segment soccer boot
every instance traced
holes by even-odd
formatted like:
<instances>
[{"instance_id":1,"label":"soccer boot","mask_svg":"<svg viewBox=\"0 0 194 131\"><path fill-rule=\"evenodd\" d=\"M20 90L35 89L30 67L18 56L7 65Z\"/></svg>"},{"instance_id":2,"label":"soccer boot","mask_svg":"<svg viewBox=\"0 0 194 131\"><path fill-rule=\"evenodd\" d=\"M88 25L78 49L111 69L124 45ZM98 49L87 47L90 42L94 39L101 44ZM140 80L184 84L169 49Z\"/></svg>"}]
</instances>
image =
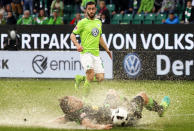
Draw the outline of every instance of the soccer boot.
<instances>
[{"instance_id":1,"label":"soccer boot","mask_svg":"<svg viewBox=\"0 0 194 131\"><path fill-rule=\"evenodd\" d=\"M76 75L75 78L75 89L78 90L81 82L83 81L83 76L79 75Z\"/></svg>"},{"instance_id":2,"label":"soccer boot","mask_svg":"<svg viewBox=\"0 0 194 131\"><path fill-rule=\"evenodd\" d=\"M90 84L90 82L86 80L84 83L84 87L83 85L84 88L89 88Z\"/></svg>"},{"instance_id":3,"label":"soccer boot","mask_svg":"<svg viewBox=\"0 0 194 131\"><path fill-rule=\"evenodd\" d=\"M161 109L158 111L158 114L161 118L163 116L165 111L166 111L169 106L170 102L170 98L167 96L165 96L162 100L162 102L160 104Z\"/></svg>"}]
</instances>

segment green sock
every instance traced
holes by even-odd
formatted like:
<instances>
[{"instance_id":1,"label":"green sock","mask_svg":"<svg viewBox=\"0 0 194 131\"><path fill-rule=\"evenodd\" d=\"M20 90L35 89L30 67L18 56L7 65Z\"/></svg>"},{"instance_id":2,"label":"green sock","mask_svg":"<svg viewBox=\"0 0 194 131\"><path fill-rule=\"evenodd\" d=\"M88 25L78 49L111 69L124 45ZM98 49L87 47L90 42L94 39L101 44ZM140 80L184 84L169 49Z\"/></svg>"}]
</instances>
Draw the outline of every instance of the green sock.
<instances>
[{"instance_id":1,"label":"green sock","mask_svg":"<svg viewBox=\"0 0 194 131\"><path fill-rule=\"evenodd\" d=\"M154 103L152 98L149 98L149 100L146 106L145 106L147 110L150 110L151 111L153 107L153 103Z\"/></svg>"},{"instance_id":2,"label":"green sock","mask_svg":"<svg viewBox=\"0 0 194 131\"><path fill-rule=\"evenodd\" d=\"M94 76L93 82L98 82L96 78L96 76Z\"/></svg>"},{"instance_id":3,"label":"green sock","mask_svg":"<svg viewBox=\"0 0 194 131\"><path fill-rule=\"evenodd\" d=\"M85 81L86 77L86 76L79 75L80 79L80 80Z\"/></svg>"},{"instance_id":4,"label":"green sock","mask_svg":"<svg viewBox=\"0 0 194 131\"><path fill-rule=\"evenodd\" d=\"M82 76L82 79L85 80L84 85L84 94L88 95L90 91L90 85L91 81L90 83L86 78L86 76ZM94 78L92 82L97 82L97 80L95 76L94 77Z\"/></svg>"},{"instance_id":5,"label":"green sock","mask_svg":"<svg viewBox=\"0 0 194 131\"><path fill-rule=\"evenodd\" d=\"M84 94L86 98L89 94L90 92L90 82L87 80L85 80L84 85Z\"/></svg>"},{"instance_id":6,"label":"green sock","mask_svg":"<svg viewBox=\"0 0 194 131\"><path fill-rule=\"evenodd\" d=\"M160 104L159 106L158 103L156 101L151 98L149 98L148 104L145 106L147 110L152 111L158 112L161 108Z\"/></svg>"},{"instance_id":7,"label":"green sock","mask_svg":"<svg viewBox=\"0 0 194 131\"><path fill-rule=\"evenodd\" d=\"M90 82L86 79L84 83L84 88L89 88L90 84Z\"/></svg>"}]
</instances>

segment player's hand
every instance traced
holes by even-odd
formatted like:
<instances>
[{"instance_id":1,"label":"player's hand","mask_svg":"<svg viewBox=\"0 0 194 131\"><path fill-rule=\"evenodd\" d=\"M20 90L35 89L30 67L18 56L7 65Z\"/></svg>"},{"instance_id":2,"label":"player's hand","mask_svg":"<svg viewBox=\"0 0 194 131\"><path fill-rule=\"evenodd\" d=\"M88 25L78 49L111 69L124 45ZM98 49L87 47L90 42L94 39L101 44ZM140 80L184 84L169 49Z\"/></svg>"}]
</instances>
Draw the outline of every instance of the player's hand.
<instances>
[{"instance_id":1,"label":"player's hand","mask_svg":"<svg viewBox=\"0 0 194 131\"><path fill-rule=\"evenodd\" d=\"M101 125L101 128L99 129L103 129L107 130L112 129L112 124L109 124L105 125Z\"/></svg>"},{"instance_id":2,"label":"player's hand","mask_svg":"<svg viewBox=\"0 0 194 131\"><path fill-rule=\"evenodd\" d=\"M78 52L82 52L83 50L83 48L80 44L79 46L78 44L77 49Z\"/></svg>"},{"instance_id":3,"label":"player's hand","mask_svg":"<svg viewBox=\"0 0 194 131\"><path fill-rule=\"evenodd\" d=\"M111 59L112 59L112 53L109 51L107 51L108 54Z\"/></svg>"}]
</instances>

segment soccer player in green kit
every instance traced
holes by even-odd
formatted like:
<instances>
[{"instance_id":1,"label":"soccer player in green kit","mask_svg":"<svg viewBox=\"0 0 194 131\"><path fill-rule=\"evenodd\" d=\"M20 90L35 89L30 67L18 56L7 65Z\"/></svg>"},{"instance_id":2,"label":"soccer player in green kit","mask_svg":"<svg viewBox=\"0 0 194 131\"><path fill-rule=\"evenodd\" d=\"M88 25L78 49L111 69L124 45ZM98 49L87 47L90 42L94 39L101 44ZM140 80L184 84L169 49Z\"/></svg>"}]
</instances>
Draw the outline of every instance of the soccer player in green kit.
<instances>
[{"instance_id":1,"label":"soccer player in green kit","mask_svg":"<svg viewBox=\"0 0 194 131\"><path fill-rule=\"evenodd\" d=\"M94 2L89 2L86 4L86 8L87 18L82 19L76 26L73 31L71 35L71 39L74 44L77 48L77 51L80 52L80 56L81 62L85 72L86 72L86 76L77 75L75 78L75 88L78 89L81 82L84 81L84 88L90 89L89 88L90 82L95 81L100 81L104 80L104 67L101 59L99 55L99 44L103 47L110 57L112 60L112 55L105 43L101 35L102 33L102 23L99 19L95 19L95 15L97 10L96 5ZM77 42L76 35L80 35L81 41L81 45Z\"/></svg>"}]
</instances>

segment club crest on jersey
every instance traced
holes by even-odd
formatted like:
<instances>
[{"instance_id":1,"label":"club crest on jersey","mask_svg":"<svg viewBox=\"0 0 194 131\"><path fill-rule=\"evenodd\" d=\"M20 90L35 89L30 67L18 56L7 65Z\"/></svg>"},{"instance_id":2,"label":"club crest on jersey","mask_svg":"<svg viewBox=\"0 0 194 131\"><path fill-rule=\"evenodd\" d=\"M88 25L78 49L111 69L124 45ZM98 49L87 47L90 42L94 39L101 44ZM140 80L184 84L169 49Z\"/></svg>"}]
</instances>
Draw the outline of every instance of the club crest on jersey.
<instances>
[{"instance_id":1,"label":"club crest on jersey","mask_svg":"<svg viewBox=\"0 0 194 131\"><path fill-rule=\"evenodd\" d=\"M99 30L97 28L93 28L92 31L92 35L95 37L97 37L99 33Z\"/></svg>"}]
</instances>

